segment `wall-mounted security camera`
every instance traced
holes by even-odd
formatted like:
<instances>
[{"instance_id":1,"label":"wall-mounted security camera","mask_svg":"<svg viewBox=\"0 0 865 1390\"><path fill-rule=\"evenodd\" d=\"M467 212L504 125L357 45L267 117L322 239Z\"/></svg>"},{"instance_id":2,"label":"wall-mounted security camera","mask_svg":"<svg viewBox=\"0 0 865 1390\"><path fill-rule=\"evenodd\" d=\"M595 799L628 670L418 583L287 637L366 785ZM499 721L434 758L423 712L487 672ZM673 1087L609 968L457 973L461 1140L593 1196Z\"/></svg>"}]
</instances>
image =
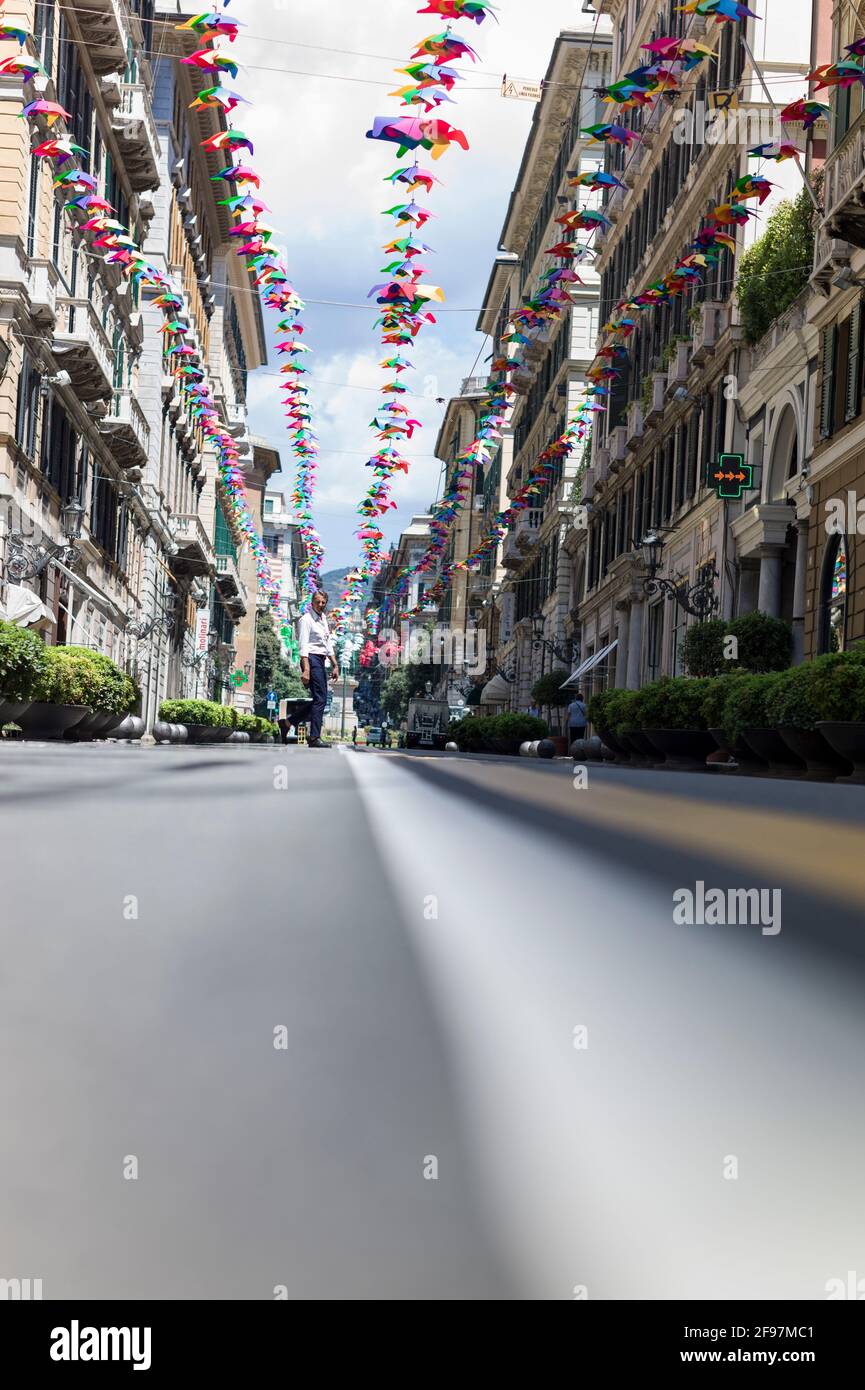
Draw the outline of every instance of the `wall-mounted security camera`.
<instances>
[{"instance_id":1,"label":"wall-mounted security camera","mask_svg":"<svg viewBox=\"0 0 865 1390\"><path fill-rule=\"evenodd\" d=\"M43 395L47 395L50 389L60 389L68 387L72 385L72 379L69 373L64 369L55 374L50 374L43 377L40 389Z\"/></svg>"}]
</instances>

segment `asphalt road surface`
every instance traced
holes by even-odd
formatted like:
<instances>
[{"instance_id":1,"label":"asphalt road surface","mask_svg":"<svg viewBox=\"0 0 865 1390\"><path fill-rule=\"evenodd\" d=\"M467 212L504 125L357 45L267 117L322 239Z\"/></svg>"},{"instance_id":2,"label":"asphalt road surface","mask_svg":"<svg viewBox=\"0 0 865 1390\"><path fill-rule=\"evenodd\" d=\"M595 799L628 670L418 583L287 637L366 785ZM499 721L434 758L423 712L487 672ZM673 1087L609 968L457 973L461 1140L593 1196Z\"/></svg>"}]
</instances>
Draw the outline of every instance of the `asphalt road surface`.
<instances>
[{"instance_id":1,"label":"asphalt road surface","mask_svg":"<svg viewBox=\"0 0 865 1390\"><path fill-rule=\"evenodd\" d=\"M470 1299L825 1298L828 1281L865 1269L863 1077L865 1073L865 788L589 767L587 786L576 784L569 764L353 749L8 745L0 758L0 1278L42 1278L44 1298ZM678 921L674 905L711 889L765 889L758 920Z\"/></svg>"}]
</instances>

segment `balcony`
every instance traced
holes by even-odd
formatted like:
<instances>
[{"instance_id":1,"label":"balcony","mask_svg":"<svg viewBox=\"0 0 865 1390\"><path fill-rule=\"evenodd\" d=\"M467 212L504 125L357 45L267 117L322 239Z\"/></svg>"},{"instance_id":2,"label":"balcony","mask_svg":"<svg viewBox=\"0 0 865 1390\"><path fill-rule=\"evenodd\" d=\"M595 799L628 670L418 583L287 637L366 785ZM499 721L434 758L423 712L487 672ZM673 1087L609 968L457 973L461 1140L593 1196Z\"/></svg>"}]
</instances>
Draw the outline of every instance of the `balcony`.
<instances>
[{"instance_id":1,"label":"balcony","mask_svg":"<svg viewBox=\"0 0 865 1390\"><path fill-rule=\"evenodd\" d=\"M137 401L129 389L116 389L113 394L108 414L99 421L99 430L105 437L112 454L119 466L124 469L146 466L149 454L150 432L148 423Z\"/></svg>"},{"instance_id":2,"label":"balcony","mask_svg":"<svg viewBox=\"0 0 865 1390\"><path fill-rule=\"evenodd\" d=\"M489 377L473 376L463 379L460 390L460 396L479 395L484 395L487 393Z\"/></svg>"},{"instance_id":3,"label":"balcony","mask_svg":"<svg viewBox=\"0 0 865 1390\"><path fill-rule=\"evenodd\" d=\"M159 173L161 152L158 134L151 114L147 90L144 85L123 83L121 87L121 101L112 118L112 126L119 139L126 169L131 185L137 193L157 188L160 182Z\"/></svg>"},{"instance_id":4,"label":"balcony","mask_svg":"<svg viewBox=\"0 0 865 1390\"><path fill-rule=\"evenodd\" d=\"M637 401L632 401L628 407L626 419L626 447L630 450L638 449L643 437L643 422L641 404Z\"/></svg>"},{"instance_id":5,"label":"balcony","mask_svg":"<svg viewBox=\"0 0 865 1390\"><path fill-rule=\"evenodd\" d=\"M666 395L669 399L678 389L686 386L688 375L691 344L689 339L687 342L676 342L671 345L673 352L668 365L666 381Z\"/></svg>"},{"instance_id":6,"label":"balcony","mask_svg":"<svg viewBox=\"0 0 865 1390\"><path fill-rule=\"evenodd\" d=\"M667 374L654 373L651 378L651 386L647 402L648 408L645 413L644 424L648 426L652 426L660 422L663 417L665 406L665 394L667 382Z\"/></svg>"},{"instance_id":7,"label":"balcony","mask_svg":"<svg viewBox=\"0 0 865 1390\"><path fill-rule=\"evenodd\" d=\"M113 354L109 338L95 309L88 299L59 296L57 300L57 315L52 346L53 353L60 367L69 373L75 390L81 400L107 399L113 390Z\"/></svg>"},{"instance_id":8,"label":"balcony","mask_svg":"<svg viewBox=\"0 0 865 1390\"><path fill-rule=\"evenodd\" d=\"M236 562L233 556L225 554L218 554L215 561L216 584L223 602L230 615L236 619L243 616L247 612L248 592L240 577Z\"/></svg>"},{"instance_id":9,"label":"balcony","mask_svg":"<svg viewBox=\"0 0 865 1390\"><path fill-rule=\"evenodd\" d=\"M172 561L173 572L180 577L210 574L214 573L215 567L213 548L209 537L197 513L175 515L171 520L171 530L178 550Z\"/></svg>"},{"instance_id":10,"label":"balcony","mask_svg":"<svg viewBox=\"0 0 865 1390\"><path fill-rule=\"evenodd\" d=\"M609 465L611 473L617 473L622 467L626 460L626 443L627 431L625 426L617 426L609 435Z\"/></svg>"},{"instance_id":11,"label":"balcony","mask_svg":"<svg viewBox=\"0 0 865 1390\"><path fill-rule=\"evenodd\" d=\"M826 252L831 241L844 241L858 247L865 247L865 118L860 117L828 157L824 166L824 181L823 198L826 211L816 247L815 265L819 267L821 260L828 259Z\"/></svg>"},{"instance_id":12,"label":"balcony","mask_svg":"<svg viewBox=\"0 0 865 1390\"><path fill-rule=\"evenodd\" d=\"M692 340L692 361L695 366L703 365L713 353L718 343L720 318L723 306L717 303L708 301L699 305L699 313L695 322Z\"/></svg>"},{"instance_id":13,"label":"balcony","mask_svg":"<svg viewBox=\"0 0 865 1390\"><path fill-rule=\"evenodd\" d=\"M121 0L87 0L87 4L73 7L78 26L87 48L88 58L95 72L100 76L126 67L129 42L131 38Z\"/></svg>"},{"instance_id":14,"label":"balcony","mask_svg":"<svg viewBox=\"0 0 865 1390\"><path fill-rule=\"evenodd\" d=\"M28 289L31 316L38 322L53 328L56 320L57 308L57 295L58 273L51 261L30 259Z\"/></svg>"}]
</instances>

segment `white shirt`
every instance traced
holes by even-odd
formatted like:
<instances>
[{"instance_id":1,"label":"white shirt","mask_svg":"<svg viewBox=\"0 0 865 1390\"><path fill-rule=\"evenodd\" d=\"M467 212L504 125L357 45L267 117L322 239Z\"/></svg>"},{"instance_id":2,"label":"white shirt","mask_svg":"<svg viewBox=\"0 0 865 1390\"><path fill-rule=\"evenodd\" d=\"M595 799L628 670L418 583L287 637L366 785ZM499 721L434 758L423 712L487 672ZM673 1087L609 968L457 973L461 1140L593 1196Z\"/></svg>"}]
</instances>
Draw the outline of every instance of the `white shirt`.
<instances>
[{"instance_id":1,"label":"white shirt","mask_svg":"<svg viewBox=\"0 0 865 1390\"><path fill-rule=\"evenodd\" d=\"M299 638L299 655L304 658L314 654L329 657L335 665L335 657L332 639L325 614L317 614L311 608L301 615Z\"/></svg>"}]
</instances>

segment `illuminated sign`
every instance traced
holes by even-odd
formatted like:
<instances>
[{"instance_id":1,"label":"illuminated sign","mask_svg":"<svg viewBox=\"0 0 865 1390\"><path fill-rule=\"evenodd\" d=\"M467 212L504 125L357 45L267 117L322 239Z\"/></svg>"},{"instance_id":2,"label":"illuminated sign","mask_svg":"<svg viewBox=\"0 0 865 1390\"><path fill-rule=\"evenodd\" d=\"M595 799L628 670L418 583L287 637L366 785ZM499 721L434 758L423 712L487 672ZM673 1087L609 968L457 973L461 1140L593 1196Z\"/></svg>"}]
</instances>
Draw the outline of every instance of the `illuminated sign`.
<instances>
[{"instance_id":1,"label":"illuminated sign","mask_svg":"<svg viewBox=\"0 0 865 1390\"><path fill-rule=\"evenodd\" d=\"M721 454L717 464L710 464L708 469L707 485L714 489L718 497L724 500L740 500L743 494L753 488L754 466L746 463L742 454Z\"/></svg>"}]
</instances>

